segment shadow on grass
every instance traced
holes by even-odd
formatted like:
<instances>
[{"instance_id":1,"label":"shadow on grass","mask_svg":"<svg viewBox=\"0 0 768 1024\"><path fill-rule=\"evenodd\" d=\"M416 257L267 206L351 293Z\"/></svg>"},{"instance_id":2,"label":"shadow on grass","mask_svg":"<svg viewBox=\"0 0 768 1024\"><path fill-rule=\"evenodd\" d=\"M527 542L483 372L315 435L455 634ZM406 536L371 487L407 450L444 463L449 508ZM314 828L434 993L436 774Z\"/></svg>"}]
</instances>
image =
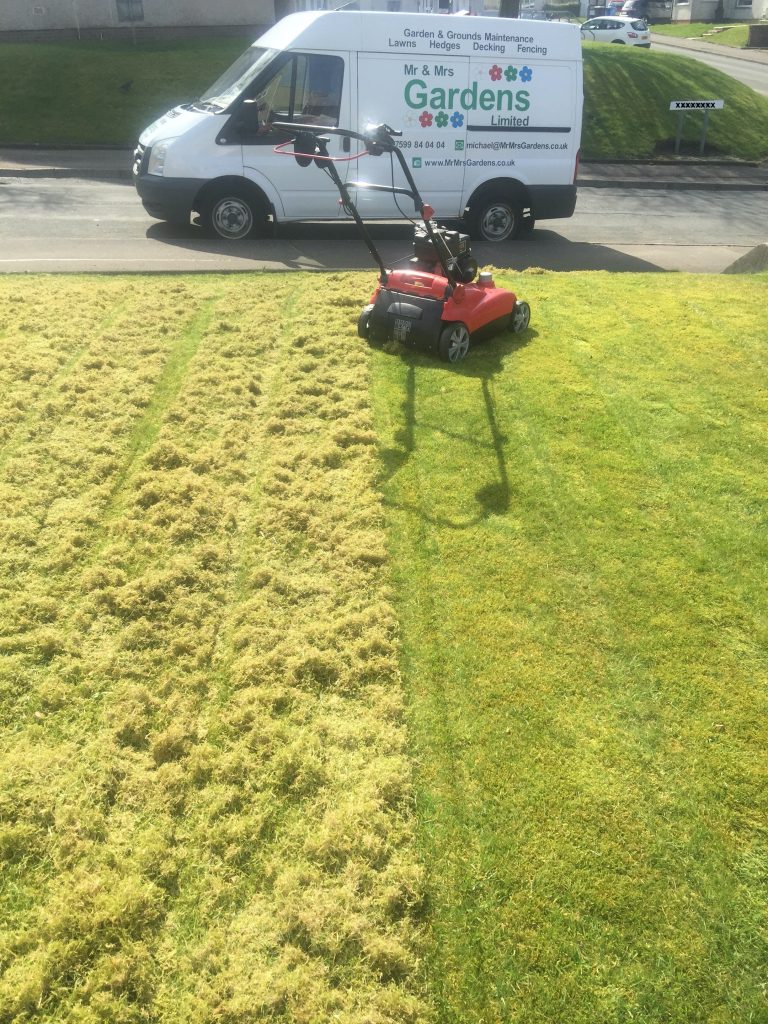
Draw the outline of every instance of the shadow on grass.
<instances>
[{"instance_id":1,"label":"shadow on grass","mask_svg":"<svg viewBox=\"0 0 768 1024\"><path fill-rule=\"evenodd\" d=\"M402 424L394 435L395 447L379 450L379 456L382 467L379 482L382 487L405 467L416 449L416 426L417 372L450 372L465 378L478 379L491 444L465 432L440 429L449 439L481 448L493 448L496 464L496 478L489 481L476 490L474 495L479 507L475 515L461 520L426 513L423 509L398 502L398 508L418 515L431 524L456 529L470 528L491 517L506 514L511 504L511 489L504 451L507 438L500 427L491 385L493 377L504 369L506 361L535 338L538 333L530 327L518 335L504 334L481 343L471 349L467 360L455 365L442 363L419 353L399 349L392 357L400 357L407 366L405 392L401 406ZM393 507L391 499L385 498L386 503ZM422 430L430 425L421 422Z\"/></svg>"}]
</instances>

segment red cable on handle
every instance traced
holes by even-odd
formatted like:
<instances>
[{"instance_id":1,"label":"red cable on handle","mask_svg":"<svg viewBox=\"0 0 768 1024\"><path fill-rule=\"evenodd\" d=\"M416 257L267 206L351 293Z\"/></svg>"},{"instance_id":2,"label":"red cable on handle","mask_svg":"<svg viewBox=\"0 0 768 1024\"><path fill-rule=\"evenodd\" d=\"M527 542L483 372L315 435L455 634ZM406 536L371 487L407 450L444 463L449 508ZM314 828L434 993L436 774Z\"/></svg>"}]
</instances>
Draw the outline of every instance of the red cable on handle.
<instances>
[{"instance_id":1,"label":"red cable on handle","mask_svg":"<svg viewBox=\"0 0 768 1024\"><path fill-rule=\"evenodd\" d=\"M355 160L364 155L368 155L368 149L364 149L354 154L344 157L336 157L292 151L287 151L286 147L294 144L294 140L289 140L273 148L273 152L278 155L293 157L299 156L312 160L321 160L335 163L338 162L350 162Z\"/></svg>"}]
</instances>

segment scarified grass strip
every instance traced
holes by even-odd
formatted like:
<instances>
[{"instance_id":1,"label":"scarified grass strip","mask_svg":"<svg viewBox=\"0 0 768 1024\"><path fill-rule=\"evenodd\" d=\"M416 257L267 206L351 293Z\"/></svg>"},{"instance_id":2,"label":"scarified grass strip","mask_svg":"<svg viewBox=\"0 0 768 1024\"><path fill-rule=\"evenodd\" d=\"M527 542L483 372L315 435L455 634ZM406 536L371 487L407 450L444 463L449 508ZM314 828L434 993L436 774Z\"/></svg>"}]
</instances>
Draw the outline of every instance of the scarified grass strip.
<instances>
[{"instance_id":1,"label":"scarified grass strip","mask_svg":"<svg viewBox=\"0 0 768 1024\"><path fill-rule=\"evenodd\" d=\"M395 621L387 590L382 526L373 484L376 464L368 404L367 359L354 336L345 276L329 279L330 314L301 315L292 277L269 276L269 287L245 289L240 278L144 283L140 313L130 302L110 331L116 346L92 390L72 371L46 441L20 450L35 457L35 473L16 480L18 458L9 459L5 472L32 523L10 535L5 560L12 575L0 611L13 610L0 661L6 731L0 753L0 859L8 882L0 896L0 1015L12 1020L211 1021L419 1022L428 1019L416 975L422 901L422 873L412 854L410 767L405 752ZM56 282L48 305L66 301L67 283ZM118 294L135 286L115 279L108 287ZM110 465L95 475L92 466L103 453ZM14 512L9 490L3 514Z\"/></svg>"},{"instance_id":2,"label":"scarified grass strip","mask_svg":"<svg viewBox=\"0 0 768 1024\"><path fill-rule=\"evenodd\" d=\"M81 303L77 292L72 297L77 319L77 331L81 336L81 345L72 347L70 340L74 332L72 320L67 318L63 327L60 322L50 323L46 315L35 317L35 303L24 303L22 320L14 321L9 312L5 313L0 344L0 469L29 432L48 412L42 400L43 395L55 390L59 382L65 379L87 348L91 335L97 337L109 328L121 311L121 304L109 303L109 296L100 290L93 289L88 294L88 303ZM24 301L20 294L10 298L18 305ZM98 321L94 319L100 312L104 314Z\"/></svg>"}]
</instances>

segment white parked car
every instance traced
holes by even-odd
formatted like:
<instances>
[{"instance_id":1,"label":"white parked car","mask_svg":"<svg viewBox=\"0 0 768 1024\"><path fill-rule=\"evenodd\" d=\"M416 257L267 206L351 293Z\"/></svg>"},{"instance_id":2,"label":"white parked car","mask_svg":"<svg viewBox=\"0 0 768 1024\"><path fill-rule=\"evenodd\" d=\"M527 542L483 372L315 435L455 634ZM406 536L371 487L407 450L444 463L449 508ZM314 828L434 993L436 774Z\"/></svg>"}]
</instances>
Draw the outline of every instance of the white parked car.
<instances>
[{"instance_id":1,"label":"white parked car","mask_svg":"<svg viewBox=\"0 0 768 1024\"><path fill-rule=\"evenodd\" d=\"M651 46L650 32L645 21L636 18L606 15L591 19L582 24L581 28L582 40L632 45L647 48Z\"/></svg>"}]
</instances>

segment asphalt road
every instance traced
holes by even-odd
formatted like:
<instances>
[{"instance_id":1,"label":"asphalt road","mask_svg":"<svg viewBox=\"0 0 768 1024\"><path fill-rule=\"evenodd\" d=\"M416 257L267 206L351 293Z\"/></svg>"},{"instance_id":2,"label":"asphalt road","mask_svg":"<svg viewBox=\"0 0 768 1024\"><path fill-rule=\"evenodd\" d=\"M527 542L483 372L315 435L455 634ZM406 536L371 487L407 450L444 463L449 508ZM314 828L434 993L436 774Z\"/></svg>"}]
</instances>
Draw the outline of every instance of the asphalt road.
<instances>
[{"instance_id":1,"label":"asphalt road","mask_svg":"<svg viewBox=\"0 0 768 1024\"><path fill-rule=\"evenodd\" d=\"M149 271L227 271L263 269L369 269L372 262L352 223L285 225L274 239L226 243L204 237L198 227L179 228L154 221L145 213L131 184L102 181L0 178L0 272ZM717 273L768 237L768 191L676 191L622 188L582 188L574 218L540 223L530 239L502 245L476 244L473 249L480 263L519 269L531 266L553 269L682 270ZM407 224L376 225L373 231L388 264L408 253L409 239Z\"/></svg>"},{"instance_id":2,"label":"asphalt road","mask_svg":"<svg viewBox=\"0 0 768 1024\"><path fill-rule=\"evenodd\" d=\"M726 56L718 52L708 52L701 50L683 49L679 46L658 42L658 37L653 37L652 52L672 53L687 56L700 61L725 73L763 95L768 96L768 63L760 63L739 57Z\"/></svg>"}]
</instances>

